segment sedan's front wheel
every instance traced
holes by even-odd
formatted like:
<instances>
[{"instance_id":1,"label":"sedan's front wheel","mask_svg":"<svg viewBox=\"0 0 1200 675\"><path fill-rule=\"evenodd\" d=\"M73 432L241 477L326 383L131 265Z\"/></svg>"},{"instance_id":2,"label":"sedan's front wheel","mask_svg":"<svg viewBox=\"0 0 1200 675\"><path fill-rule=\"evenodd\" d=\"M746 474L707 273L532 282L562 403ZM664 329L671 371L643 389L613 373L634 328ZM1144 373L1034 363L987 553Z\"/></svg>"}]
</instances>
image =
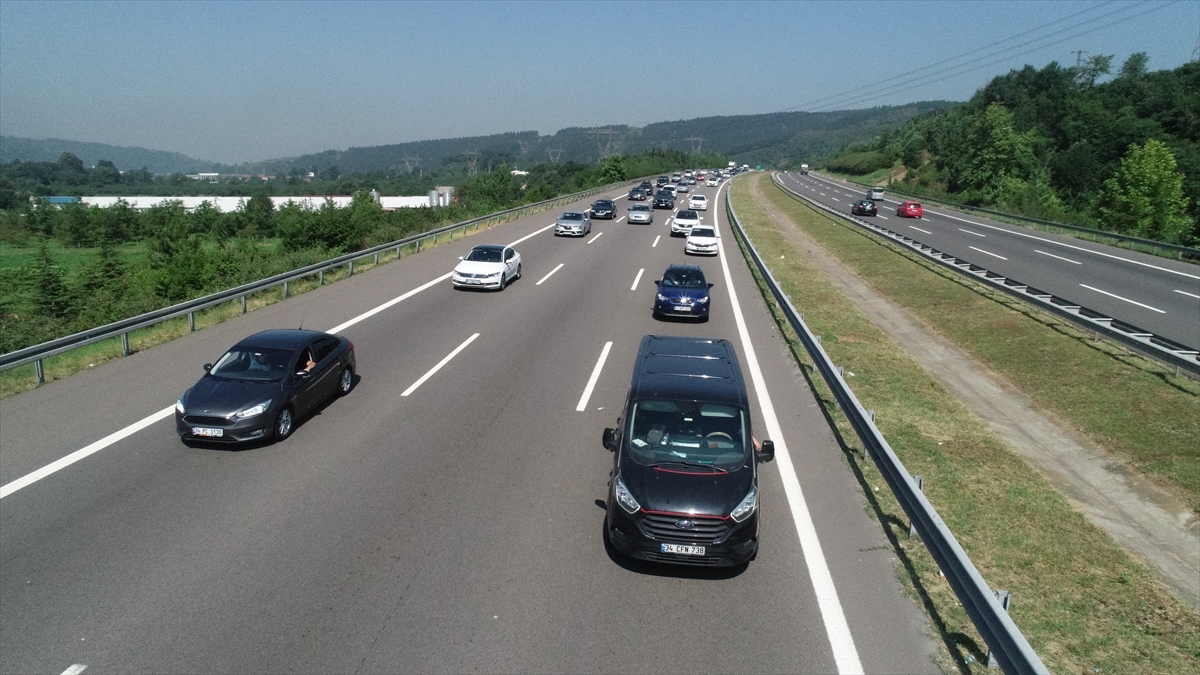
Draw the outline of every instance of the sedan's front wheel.
<instances>
[{"instance_id":1,"label":"sedan's front wheel","mask_svg":"<svg viewBox=\"0 0 1200 675\"><path fill-rule=\"evenodd\" d=\"M347 367L343 369L339 378L338 391L339 395L343 396L349 393L353 384L353 376L351 368Z\"/></svg>"},{"instance_id":2,"label":"sedan's front wheel","mask_svg":"<svg viewBox=\"0 0 1200 675\"><path fill-rule=\"evenodd\" d=\"M519 262L515 277L515 279L521 279L522 275L522 267L520 263Z\"/></svg>"},{"instance_id":3,"label":"sedan's front wheel","mask_svg":"<svg viewBox=\"0 0 1200 675\"><path fill-rule=\"evenodd\" d=\"M274 427L274 433L276 441L282 441L292 433L294 422L293 412L290 406L282 409L278 415Z\"/></svg>"}]
</instances>

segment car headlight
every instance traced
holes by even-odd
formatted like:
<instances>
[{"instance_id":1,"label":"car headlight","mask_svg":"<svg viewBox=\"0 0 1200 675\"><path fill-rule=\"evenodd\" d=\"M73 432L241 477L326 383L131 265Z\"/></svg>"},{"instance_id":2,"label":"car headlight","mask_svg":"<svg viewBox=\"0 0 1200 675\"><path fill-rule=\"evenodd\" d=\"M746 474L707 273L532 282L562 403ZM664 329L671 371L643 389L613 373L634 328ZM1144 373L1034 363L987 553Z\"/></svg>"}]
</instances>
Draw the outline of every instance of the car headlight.
<instances>
[{"instance_id":1,"label":"car headlight","mask_svg":"<svg viewBox=\"0 0 1200 675\"><path fill-rule=\"evenodd\" d=\"M757 509L757 502L758 488L754 485L738 506L731 512L730 517L736 522L742 522L748 518Z\"/></svg>"},{"instance_id":2,"label":"car headlight","mask_svg":"<svg viewBox=\"0 0 1200 675\"><path fill-rule=\"evenodd\" d=\"M181 397L175 404L175 411L181 414L185 414L185 410L182 401Z\"/></svg>"},{"instance_id":3,"label":"car headlight","mask_svg":"<svg viewBox=\"0 0 1200 675\"><path fill-rule=\"evenodd\" d=\"M695 301L696 304L706 304L710 301L710 297L703 297L701 298L697 298Z\"/></svg>"},{"instance_id":4,"label":"car headlight","mask_svg":"<svg viewBox=\"0 0 1200 675\"><path fill-rule=\"evenodd\" d=\"M234 417L238 419L244 419L259 415L265 412L272 401L268 400L264 402L238 412L234 414Z\"/></svg>"},{"instance_id":5,"label":"car headlight","mask_svg":"<svg viewBox=\"0 0 1200 675\"><path fill-rule=\"evenodd\" d=\"M656 300L660 302L667 302L669 301L668 297L660 293L656 294Z\"/></svg>"},{"instance_id":6,"label":"car headlight","mask_svg":"<svg viewBox=\"0 0 1200 675\"><path fill-rule=\"evenodd\" d=\"M635 513L640 510L640 506L631 493L618 476L614 481L614 494L619 505L627 512L631 514Z\"/></svg>"}]
</instances>

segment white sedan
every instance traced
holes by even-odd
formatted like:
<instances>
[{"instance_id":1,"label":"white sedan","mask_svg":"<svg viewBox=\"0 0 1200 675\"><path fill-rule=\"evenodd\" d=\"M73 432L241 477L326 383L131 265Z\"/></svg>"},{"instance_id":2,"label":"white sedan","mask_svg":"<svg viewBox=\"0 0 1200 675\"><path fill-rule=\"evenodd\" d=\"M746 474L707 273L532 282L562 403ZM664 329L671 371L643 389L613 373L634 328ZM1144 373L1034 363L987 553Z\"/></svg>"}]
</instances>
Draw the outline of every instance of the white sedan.
<instances>
[{"instance_id":1,"label":"white sedan","mask_svg":"<svg viewBox=\"0 0 1200 675\"><path fill-rule=\"evenodd\" d=\"M693 210L706 211L707 209L708 201L706 196L701 194L691 195L689 199L688 208Z\"/></svg>"},{"instance_id":2,"label":"white sedan","mask_svg":"<svg viewBox=\"0 0 1200 675\"><path fill-rule=\"evenodd\" d=\"M706 185L710 187L718 186L720 181L719 177L715 173L706 180Z\"/></svg>"},{"instance_id":3,"label":"white sedan","mask_svg":"<svg viewBox=\"0 0 1200 675\"><path fill-rule=\"evenodd\" d=\"M501 291L511 282L521 277L521 255L511 247L499 245L477 245L466 256L461 258L453 273L452 282L455 288L491 288Z\"/></svg>"},{"instance_id":4,"label":"white sedan","mask_svg":"<svg viewBox=\"0 0 1200 675\"><path fill-rule=\"evenodd\" d=\"M685 254L708 255L718 255L718 250L717 235L713 226L703 225L697 225L692 227L687 237L685 245Z\"/></svg>"}]
</instances>

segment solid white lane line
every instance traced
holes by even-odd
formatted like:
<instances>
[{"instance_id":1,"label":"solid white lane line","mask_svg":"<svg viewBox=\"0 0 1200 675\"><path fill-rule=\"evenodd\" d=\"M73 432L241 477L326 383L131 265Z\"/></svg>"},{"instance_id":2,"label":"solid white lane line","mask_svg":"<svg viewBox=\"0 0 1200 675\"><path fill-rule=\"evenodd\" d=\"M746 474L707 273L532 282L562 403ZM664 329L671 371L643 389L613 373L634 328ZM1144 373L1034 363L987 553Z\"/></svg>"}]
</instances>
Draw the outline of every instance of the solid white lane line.
<instances>
[{"instance_id":1,"label":"solid white lane line","mask_svg":"<svg viewBox=\"0 0 1200 675\"><path fill-rule=\"evenodd\" d=\"M595 366L592 372L588 382L577 405L576 411L585 411L589 400L611 348L613 343L609 340L605 345Z\"/></svg>"},{"instance_id":2,"label":"solid white lane line","mask_svg":"<svg viewBox=\"0 0 1200 675\"><path fill-rule=\"evenodd\" d=\"M1081 265L1081 262L1072 260L1064 257L1059 256L1035 249L1035 253L1041 254L1047 256L1068 262L1074 264Z\"/></svg>"},{"instance_id":3,"label":"solid white lane line","mask_svg":"<svg viewBox=\"0 0 1200 675\"><path fill-rule=\"evenodd\" d=\"M565 265L561 263L557 266L536 283L535 285L540 285L556 272Z\"/></svg>"},{"instance_id":4,"label":"solid white lane line","mask_svg":"<svg viewBox=\"0 0 1200 675\"><path fill-rule=\"evenodd\" d=\"M659 241L662 235L658 235L652 244L652 248L657 246L657 244Z\"/></svg>"},{"instance_id":5,"label":"solid white lane line","mask_svg":"<svg viewBox=\"0 0 1200 675\"><path fill-rule=\"evenodd\" d=\"M1165 311L1142 303L1137 302L1109 292L1083 284L1079 284L1080 286L1125 302L1132 304L1160 313L1165 314Z\"/></svg>"},{"instance_id":6,"label":"solid white lane line","mask_svg":"<svg viewBox=\"0 0 1200 675\"><path fill-rule=\"evenodd\" d=\"M8 483L0 488L0 499L8 496L13 493L97 452L159 421L171 417L175 409L172 405L103 438L58 460Z\"/></svg>"},{"instance_id":7,"label":"solid white lane line","mask_svg":"<svg viewBox=\"0 0 1200 675\"><path fill-rule=\"evenodd\" d=\"M957 228L959 229L959 231L976 236L981 237L986 237L986 235L968 230L961 228Z\"/></svg>"},{"instance_id":8,"label":"solid white lane line","mask_svg":"<svg viewBox=\"0 0 1200 675\"><path fill-rule=\"evenodd\" d=\"M554 227L556 223L552 223L545 227L535 231L508 244L509 247L514 247L518 244L539 234Z\"/></svg>"},{"instance_id":9,"label":"solid white lane line","mask_svg":"<svg viewBox=\"0 0 1200 675\"><path fill-rule=\"evenodd\" d=\"M805 501L786 443L754 350L735 290L722 239L718 239L718 250L739 336L769 437L774 441L776 452L775 462L780 474L809 574L839 674L864 673L863 668L813 522Z\"/></svg>"},{"instance_id":10,"label":"solid white lane line","mask_svg":"<svg viewBox=\"0 0 1200 675\"><path fill-rule=\"evenodd\" d=\"M1200 275L1195 275L1127 258L1061 242L1017 231L1010 230L1005 228L972 221L941 212L931 212L942 216L977 226L1031 239L1053 245L1077 250L1084 252L1146 267L1153 269L1194 279L1200 279Z\"/></svg>"},{"instance_id":11,"label":"solid white lane line","mask_svg":"<svg viewBox=\"0 0 1200 675\"><path fill-rule=\"evenodd\" d=\"M638 284L644 272L644 268L639 270L631 287L631 291L636 290Z\"/></svg>"},{"instance_id":12,"label":"solid white lane line","mask_svg":"<svg viewBox=\"0 0 1200 675\"><path fill-rule=\"evenodd\" d=\"M88 667L84 664L74 664L71 666L62 673L62 675L78 675L83 672Z\"/></svg>"},{"instance_id":13,"label":"solid white lane line","mask_svg":"<svg viewBox=\"0 0 1200 675\"><path fill-rule=\"evenodd\" d=\"M592 243L594 241L600 237L605 232L600 232L586 242L588 244Z\"/></svg>"},{"instance_id":14,"label":"solid white lane line","mask_svg":"<svg viewBox=\"0 0 1200 675\"><path fill-rule=\"evenodd\" d=\"M1174 289L1174 292L1182 294L1189 297L1200 299L1200 295L1193 294L1191 293L1176 289Z\"/></svg>"},{"instance_id":15,"label":"solid white lane line","mask_svg":"<svg viewBox=\"0 0 1200 675\"><path fill-rule=\"evenodd\" d=\"M479 337L480 333L475 333L461 344L415 382L400 395L403 397L407 397L443 367L473 341Z\"/></svg>"},{"instance_id":16,"label":"solid white lane line","mask_svg":"<svg viewBox=\"0 0 1200 675\"><path fill-rule=\"evenodd\" d=\"M970 249L983 253L990 256L998 258L1002 260L1007 260L1007 258L999 255L973 246L969 246Z\"/></svg>"},{"instance_id":17,"label":"solid white lane line","mask_svg":"<svg viewBox=\"0 0 1200 675\"><path fill-rule=\"evenodd\" d=\"M908 227L915 230L928 234L932 234L932 232L923 229L918 227L909 225Z\"/></svg>"},{"instance_id":18,"label":"solid white lane line","mask_svg":"<svg viewBox=\"0 0 1200 675\"><path fill-rule=\"evenodd\" d=\"M402 301L414 295L451 277L454 272L450 272L434 279L393 299L330 329L326 332L333 333L339 333L345 329L381 312Z\"/></svg>"}]
</instances>

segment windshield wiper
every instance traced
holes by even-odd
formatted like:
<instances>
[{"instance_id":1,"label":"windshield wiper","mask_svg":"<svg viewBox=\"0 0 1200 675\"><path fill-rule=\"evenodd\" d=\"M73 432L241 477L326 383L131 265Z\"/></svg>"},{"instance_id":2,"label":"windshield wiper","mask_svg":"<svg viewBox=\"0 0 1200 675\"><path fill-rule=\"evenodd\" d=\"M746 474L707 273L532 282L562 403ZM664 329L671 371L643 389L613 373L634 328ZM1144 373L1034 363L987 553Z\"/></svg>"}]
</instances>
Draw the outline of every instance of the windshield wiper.
<instances>
[{"instance_id":1,"label":"windshield wiper","mask_svg":"<svg viewBox=\"0 0 1200 675\"><path fill-rule=\"evenodd\" d=\"M648 465L652 468L657 468L667 466L684 466L690 468L706 469L715 473L727 473L729 471L712 465L682 460L673 460L670 461L655 463Z\"/></svg>"}]
</instances>

